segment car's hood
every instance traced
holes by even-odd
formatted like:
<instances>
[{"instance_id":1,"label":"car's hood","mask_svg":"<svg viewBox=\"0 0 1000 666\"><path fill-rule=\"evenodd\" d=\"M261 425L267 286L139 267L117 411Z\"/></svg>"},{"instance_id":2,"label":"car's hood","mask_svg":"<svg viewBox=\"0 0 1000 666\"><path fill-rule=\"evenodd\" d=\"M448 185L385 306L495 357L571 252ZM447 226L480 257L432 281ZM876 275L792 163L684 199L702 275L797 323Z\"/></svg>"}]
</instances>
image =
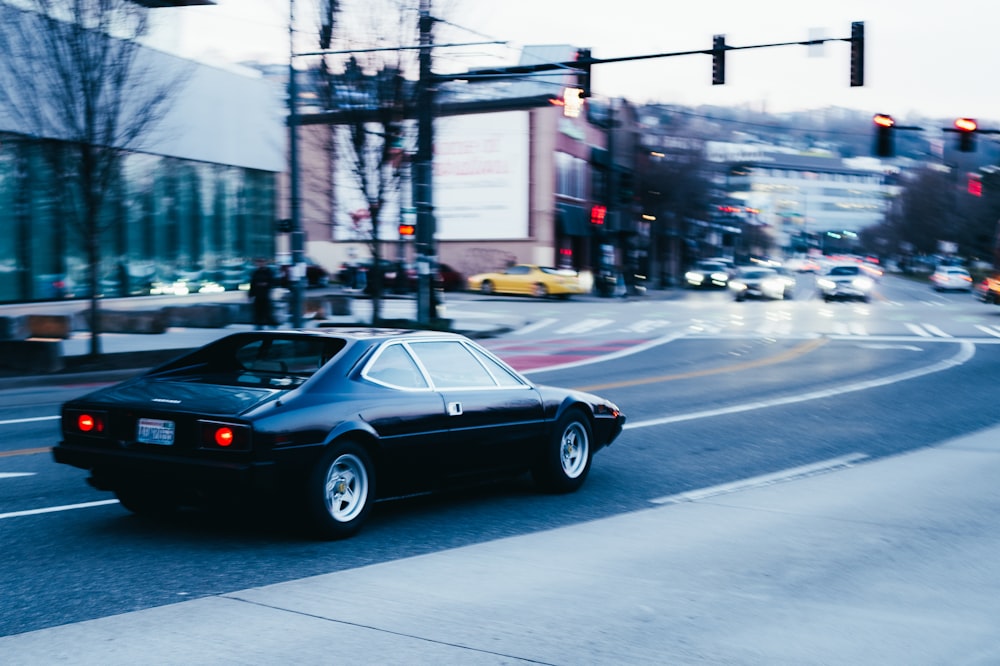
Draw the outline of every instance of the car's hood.
<instances>
[{"instance_id":1,"label":"car's hood","mask_svg":"<svg viewBox=\"0 0 1000 666\"><path fill-rule=\"evenodd\" d=\"M150 407L207 414L237 415L283 392L262 388L235 387L168 380L146 380L135 382L128 382L103 389L88 395L85 399L89 401L98 401L109 405Z\"/></svg>"}]
</instances>

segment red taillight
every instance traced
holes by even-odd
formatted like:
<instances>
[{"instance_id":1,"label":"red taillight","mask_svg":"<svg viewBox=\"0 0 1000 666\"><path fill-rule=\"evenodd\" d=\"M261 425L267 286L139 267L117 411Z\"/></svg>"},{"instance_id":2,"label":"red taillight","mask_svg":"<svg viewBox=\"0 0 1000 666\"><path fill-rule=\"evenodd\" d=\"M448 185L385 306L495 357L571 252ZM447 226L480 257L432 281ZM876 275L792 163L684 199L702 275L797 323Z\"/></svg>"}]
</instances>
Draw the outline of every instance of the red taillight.
<instances>
[{"instance_id":1,"label":"red taillight","mask_svg":"<svg viewBox=\"0 0 1000 666\"><path fill-rule=\"evenodd\" d=\"M80 414L77 419L77 426L79 431L87 433L94 432L102 432L104 428L103 420L92 415L86 414Z\"/></svg>"},{"instance_id":2,"label":"red taillight","mask_svg":"<svg viewBox=\"0 0 1000 666\"><path fill-rule=\"evenodd\" d=\"M231 428L227 427L221 427L215 430L214 440L217 445L224 448L230 446L233 442L234 434Z\"/></svg>"}]
</instances>

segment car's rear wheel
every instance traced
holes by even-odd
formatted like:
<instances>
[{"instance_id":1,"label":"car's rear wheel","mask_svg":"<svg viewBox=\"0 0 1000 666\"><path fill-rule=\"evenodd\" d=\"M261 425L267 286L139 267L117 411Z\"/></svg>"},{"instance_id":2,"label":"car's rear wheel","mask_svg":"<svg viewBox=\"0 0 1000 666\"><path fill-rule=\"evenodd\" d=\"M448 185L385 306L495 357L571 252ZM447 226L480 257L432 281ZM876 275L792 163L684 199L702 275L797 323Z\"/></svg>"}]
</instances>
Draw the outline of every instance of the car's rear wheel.
<instances>
[{"instance_id":1,"label":"car's rear wheel","mask_svg":"<svg viewBox=\"0 0 1000 666\"><path fill-rule=\"evenodd\" d=\"M533 286L532 292L535 297L539 298L543 298L547 297L549 292L547 286L541 283L538 283Z\"/></svg>"},{"instance_id":2,"label":"car's rear wheel","mask_svg":"<svg viewBox=\"0 0 1000 666\"><path fill-rule=\"evenodd\" d=\"M559 493L567 493L577 490L584 482L589 472L593 451L591 445L592 433L589 421L580 409L573 409L566 412L557 422L552 439L547 445L532 470L533 477L540 488L548 492Z\"/></svg>"},{"instance_id":3,"label":"car's rear wheel","mask_svg":"<svg viewBox=\"0 0 1000 666\"><path fill-rule=\"evenodd\" d=\"M370 457L363 447L353 442L345 441L330 446L310 475L307 483L305 500L307 513L313 533L322 539L338 539L350 536L359 530L370 513L375 496L375 472Z\"/></svg>"},{"instance_id":4,"label":"car's rear wheel","mask_svg":"<svg viewBox=\"0 0 1000 666\"><path fill-rule=\"evenodd\" d=\"M480 290L483 294L493 294L495 289L494 284L489 280L485 280L481 283Z\"/></svg>"}]
</instances>

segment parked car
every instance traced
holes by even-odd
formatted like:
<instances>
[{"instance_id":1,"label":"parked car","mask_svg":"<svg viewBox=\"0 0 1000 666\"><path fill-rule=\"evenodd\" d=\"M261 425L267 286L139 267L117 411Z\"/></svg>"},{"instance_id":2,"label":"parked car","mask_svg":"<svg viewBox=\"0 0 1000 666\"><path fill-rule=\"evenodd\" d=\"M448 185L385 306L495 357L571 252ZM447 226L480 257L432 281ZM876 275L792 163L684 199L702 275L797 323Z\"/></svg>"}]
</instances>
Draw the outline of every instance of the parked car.
<instances>
[{"instance_id":1,"label":"parked car","mask_svg":"<svg viewBox=\"0 0 1000 666\"><path fill-rule=\"evenodd\" d=\"M957 266L938 266L929 278L932 288L936 291L967 291L971 292L973 287L973 279L970 274L965 268Z\"/></svg>"},{"instance_id":2,"label":"parked car","mask_svg":"<svg viewBox=\"0 0 1000 666\"><path fill-rule=\"evenodd\" d=\"M749 299L784 299L787 293L794 290L794 283L790 288L786 277L782 275L773 267L755 266L738 268L736 273L729 281L729 288L735 300L740 302Z\"/></svg>"},{"instance_id":3,"label":"parked car","mask_svg":"<svg viewBox=\"0 0 1000 666\"><path fill-rule=\"evenodd\" d=\"M446 291L457 291L464 290L466 286L466 281L463 275L447 264L442 263L438 263L438 268L434 283L436 288ZM418 284L418 271L415 264L408 264L405 269L408 283L408 287L410 291L416 291Z\"/></svg>"},{"instance_id":4,"label":"parked car","mask_svg":"<svg viewBox=\"0 0 1000 666\"><path fill-rule=\"evenodd\" d=\"M525 294L537 297L558 296L567 297L574 294L586 294L586 289L580 280L577 271L526 264L516 264L503 271L477 274L468 278L468 289L486 294L502 293L509 294Z\"/></svg>"},{"instance_id":5,"label":"parked car","mask_svg":"<svg viewBox=\"0 0 1000 666\"><path fill-rule=\"evenodd\" d=\"M339 328L235 333L135 377L64 403L61 415L62 441L53 449L54 461L88 470L93 488L114 492L125 508L138 514L165 514L180 507L227 501L247 510L264 505L286 506L321 538L341 538L355 533L366 520L376 499L402 496L481 478L530 472L541 490L560 493L576 491L587 477L594 453L617 438L626 418L614 403L590 393L534 384L476 343L459 334L393 329Z\"/></svg>"},{"instance_id":6,"label":"parked car","mask_svg":"<svg viewBox=\"0 0 1000 666\"><path fill-rule=\"evenodd\" d=\"M865 302L869 302L874 291L875 281L865 269L859 263L843 263L830 266L816 281L819 294L825 301L838 300L859 300Z\"/></svg>"},{"instance_id":7,"label":"parked car","mask_svg":"<svg viewBox=\"0 0 1000 666\"><path fill-rule=\"evenodd\" d=\"M690 270L685 273L685 280L687 285L692 288L726 288L730 277L730 268L724 264L719 262L708 260L703 260L695 263Z\"/></svg>"}]
</instances>

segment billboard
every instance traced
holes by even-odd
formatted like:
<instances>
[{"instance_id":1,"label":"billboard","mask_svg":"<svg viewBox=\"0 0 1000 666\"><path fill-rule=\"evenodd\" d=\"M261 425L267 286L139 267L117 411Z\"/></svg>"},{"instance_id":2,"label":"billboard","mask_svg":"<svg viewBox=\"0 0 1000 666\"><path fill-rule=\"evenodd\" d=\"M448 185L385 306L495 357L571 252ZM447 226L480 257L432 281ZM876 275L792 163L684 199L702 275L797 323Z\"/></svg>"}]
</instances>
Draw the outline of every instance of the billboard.
<instances>
[{"instance_id":1,"label":"billboard","mask_svg":"<svg viewBox=\"0 0 1000 666\"><path fill-rule=\"evenodd\" d=\"M529 111L511 111L507 112L437 118L435 125L434 180L434 199L437 235L438 240L500 240L525 239L529 237Z\"/></svg>"}]
</instances>

